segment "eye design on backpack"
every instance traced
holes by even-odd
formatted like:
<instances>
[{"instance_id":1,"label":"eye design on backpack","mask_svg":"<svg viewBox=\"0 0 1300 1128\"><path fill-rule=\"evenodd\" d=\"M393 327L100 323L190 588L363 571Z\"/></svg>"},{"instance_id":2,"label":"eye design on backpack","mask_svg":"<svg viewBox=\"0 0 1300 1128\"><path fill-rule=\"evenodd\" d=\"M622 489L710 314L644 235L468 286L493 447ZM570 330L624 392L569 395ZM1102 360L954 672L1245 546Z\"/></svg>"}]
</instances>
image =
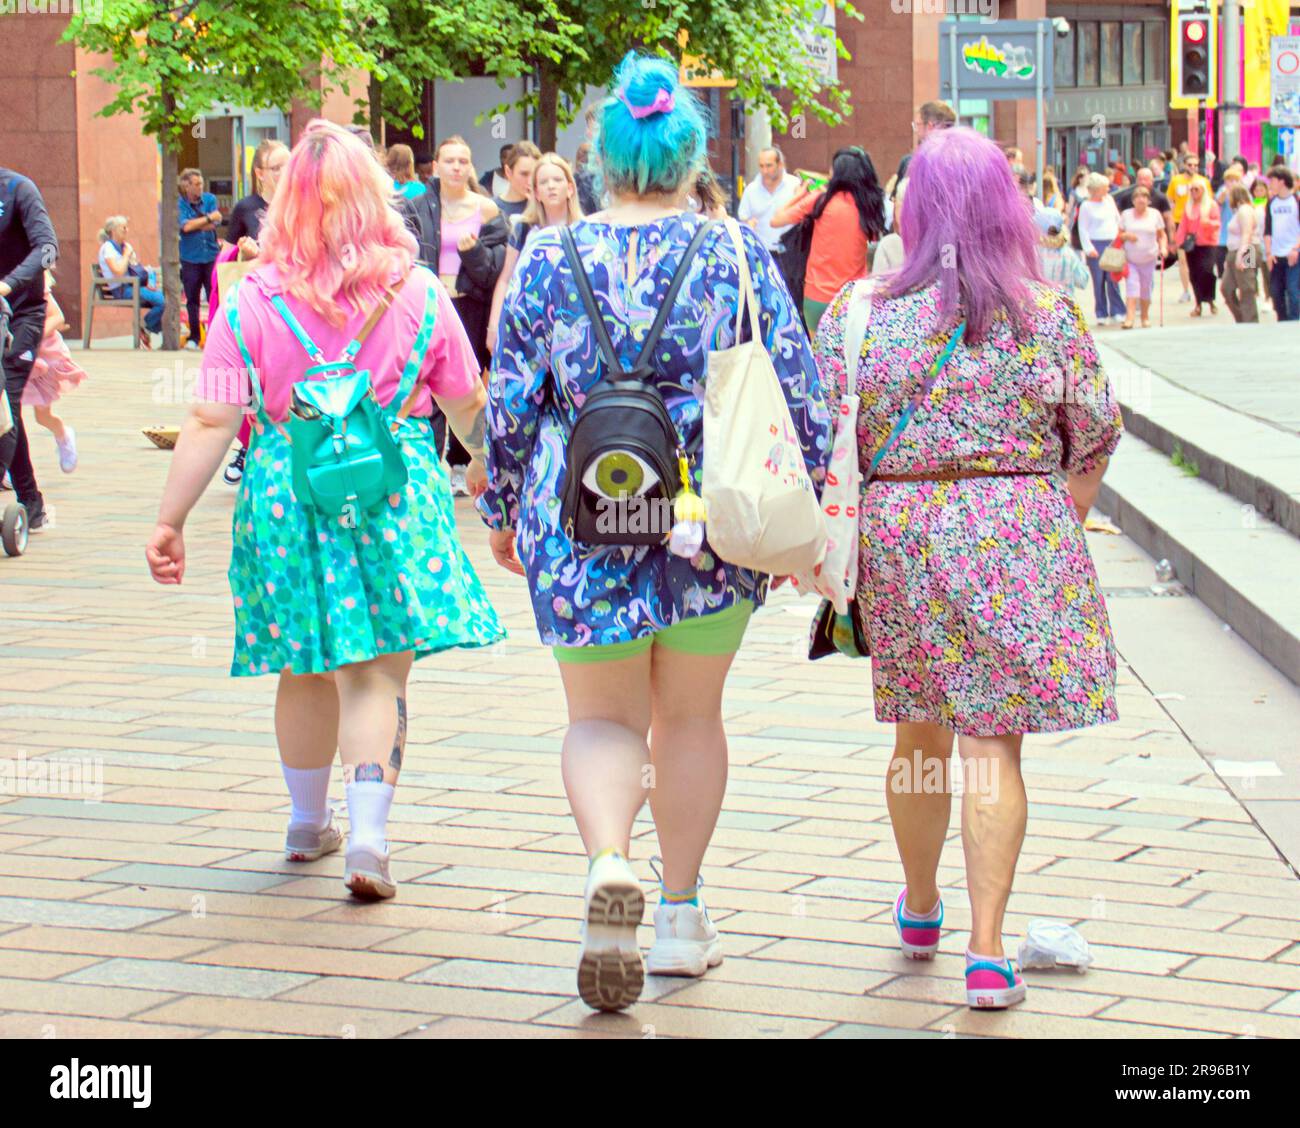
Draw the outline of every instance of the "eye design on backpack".
<instances>
[{"instance_id":1,"label":"eye design on backpack","mask_svg":"<svg viewBox=\"0 0 1300 1128\"><path fill-rule=\"evenodd\" d=\"M601 454L588 466L583 476L582 486L600 496L614 501L646 494L660 482L659 474L640 456L630 450L611 450Z\"/></svg>"}]
</instances>

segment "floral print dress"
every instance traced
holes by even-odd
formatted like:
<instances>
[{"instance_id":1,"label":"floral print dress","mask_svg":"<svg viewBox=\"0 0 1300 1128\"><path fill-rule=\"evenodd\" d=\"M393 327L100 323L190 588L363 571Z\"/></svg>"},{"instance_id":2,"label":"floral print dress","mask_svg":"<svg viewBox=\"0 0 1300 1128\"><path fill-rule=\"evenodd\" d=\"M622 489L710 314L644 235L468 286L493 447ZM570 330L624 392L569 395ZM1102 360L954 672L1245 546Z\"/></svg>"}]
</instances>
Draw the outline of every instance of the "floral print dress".
<instances>
[{"instance_id":1,"label":"floral print dress","mask_svg":"<svg viewBox=\"0 0 1300 1128\"><path fill-rule=\"evenodd\" d=\"M1019 334L1003 315L995 319L985 342L959 345L901 438L883 459L878 473L892 475L973 470L1019 472L1006 476L939 481L871 482L862 505L858 609L871 646L876 717L886 722L935 722L969 735L1052 732L1115 720L1115 653L1106 608L1083 530L1059 470L1086 474L1115 449L1122 430L1119 410L1081 313L1071 296L1032 282L1032 332ZM859 443L864 463L887 436L949 335L928 333L937 316L938 288L933 285L892 300L875 300L858 371ZM845 288L825 312L815 346L823 386L833 406L844 383Z\"/></svg>"},{"instance_id":2,"label":"floral print dress","mask_svg":"<svg viewBox=\"0 0 1300 1128\"><path fill-rule=\"evenodd\" d=\"M720 611L741 601L763 602L768 577L721 562L706 543L694 557L682 559L660 546L594 546L569 540L560 521L568 435L582 402L606 370L554 227L534 232L524 248L505 300L493 362L489 410L489 490L478 503L489 527L516 530L519 556L526 569L541 641L548 646L610 645L658 632L684 619ZM699 450L708 351L733 346L738 292L737 258L730 238L719 225L699 249L668 320L654 358L659 390L688 450ZM674 272L701 219L691 215L675 215L633 227L584 222L571 228L620 361L631 368ZM828 450L829 420L802 320L769 253L748 227L741 229L760 310L760 329L780 379L810 474L819 484ZM693 486L700 490L703 463L697 456L692 465Z\"/></svg>"}]
</instances>

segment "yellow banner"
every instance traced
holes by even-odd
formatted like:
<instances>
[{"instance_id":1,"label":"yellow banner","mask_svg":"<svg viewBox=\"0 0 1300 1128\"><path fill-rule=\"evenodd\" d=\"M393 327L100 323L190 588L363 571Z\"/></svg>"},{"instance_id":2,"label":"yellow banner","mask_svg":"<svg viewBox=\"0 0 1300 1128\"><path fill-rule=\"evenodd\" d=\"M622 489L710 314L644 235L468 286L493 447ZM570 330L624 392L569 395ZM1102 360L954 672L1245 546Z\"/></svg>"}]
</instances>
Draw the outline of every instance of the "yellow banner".
<instances>
[{"instance_id":1,"label":"yellow banner","mask_svg":"<svg viewBox=\"0 0 1300 1128\"><path fill-rule=\"evenodd\" d=\"M685 49L689 41L689 32L685 29L680 29L677 38L682 54L679 66L679 81L683 86L700 88L705 87L733 88L737 85L736 80L727 76L702 57L688 54Z\"/></svg>"},{"instance_id":2,"label":"yellow banner","mask_svg":"<svg viewBox=\"0 0 1300 1128\"><path fill-rule=\"evenodd\" d=\"M1244 42L1243 59L1244 81L1244 105L1248 107L1266 107L1270 105L1270 37L1287 34L1289 15L1289 0L1253 0L1253 3L1243 4L1244 20Z\"/></svg>"}]
</instances>

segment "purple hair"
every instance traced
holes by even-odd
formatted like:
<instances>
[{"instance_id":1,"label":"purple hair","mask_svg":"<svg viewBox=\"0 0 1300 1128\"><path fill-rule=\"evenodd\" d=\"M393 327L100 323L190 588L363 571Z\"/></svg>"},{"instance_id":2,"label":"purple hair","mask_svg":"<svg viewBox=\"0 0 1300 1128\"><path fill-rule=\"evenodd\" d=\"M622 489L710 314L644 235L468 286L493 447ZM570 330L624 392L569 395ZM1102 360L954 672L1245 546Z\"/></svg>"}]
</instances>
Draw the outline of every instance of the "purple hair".
<instances>
[{"instance_id":1,"label":"purple hair","mask_svg":"<svg viewBox=\"0 0 1300 1128\"><path fill-rule=\"evenodd\" d=\"M1003 310L1020 332L1028 331L1032 296L1027 280L1042 281L1031 205L1015 184L1003 151L995 143L968 128L951 128L930 133L911 160L899 228L906 255L901 269L887 277L886 293L898 295L939 283L939 317L934 332L954 326L963 316L967 322L967 341L974 343L984 339L996 314Z\"/></svg>"}]
</instances>

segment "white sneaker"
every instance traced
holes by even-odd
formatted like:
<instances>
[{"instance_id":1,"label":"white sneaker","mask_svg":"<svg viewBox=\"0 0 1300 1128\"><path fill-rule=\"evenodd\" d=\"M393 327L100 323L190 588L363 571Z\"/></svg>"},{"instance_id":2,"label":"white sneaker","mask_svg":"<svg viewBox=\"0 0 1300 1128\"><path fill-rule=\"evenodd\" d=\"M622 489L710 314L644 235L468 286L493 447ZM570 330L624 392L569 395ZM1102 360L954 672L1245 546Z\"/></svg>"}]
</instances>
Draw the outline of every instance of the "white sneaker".
<instances>
[{"instance_id":1,"label":"white sneaker","mask_svg":"<svg viewBox=\"0 0 1300 1128\"><path fill-rule=\"evenodd\" d=\"M637 942L636 930L644 914L645 900L639 881L626 860L620 854L607 854L595 859L587 878L581 952L577 969L578 989L581 1000L594 1010L611 1011L624 1009L637 1001L644 985L645 968Z\"/></svg>"},{"instance_id":2,"label":"white sneaker","mask_svg":"<svg viewBox=\"0 0 1300 1128\"><path fill-rule=\"evenodd\" d=\"M718 932L701 900L700 905L660 903L654 914L655 940L646 960L647 971L653 975L700 977L710 968L718 966L723 960Z\"/></svg>"},{"instance_id":3,"label":"white sneaker","mask_svg":"<svg viewBox=\"0 0 1300 1128\"><path fill-rule=\"evenodd\" d=\"M464 467L451 467L450 480L451 491L454 496L469 496L469 491L466 482L466 471Z\"/></svg>"},{"instance_id":4,"label":"white sneaker","mask_svg":"<svg viewBox=\"0 0 1300 1128\"><path fill-rule=\"evenodd\" d=\"M1192 295L1189 291L1184 291L1177 300L1181 304L1192 302Z\"/></svg>"},{"instance_id":5,"label":"white sneaker","mask_svg":"<svg viewBox=\"0 0 1300 1128\"><path fill-rule=\"evenodd\" d=\"M78 466L78 455L75 438L75 432L71 426L65 426L63 439L56 439L56 443L61 471L65 473L72 473Z\"/></svg>"}]
</instances>

